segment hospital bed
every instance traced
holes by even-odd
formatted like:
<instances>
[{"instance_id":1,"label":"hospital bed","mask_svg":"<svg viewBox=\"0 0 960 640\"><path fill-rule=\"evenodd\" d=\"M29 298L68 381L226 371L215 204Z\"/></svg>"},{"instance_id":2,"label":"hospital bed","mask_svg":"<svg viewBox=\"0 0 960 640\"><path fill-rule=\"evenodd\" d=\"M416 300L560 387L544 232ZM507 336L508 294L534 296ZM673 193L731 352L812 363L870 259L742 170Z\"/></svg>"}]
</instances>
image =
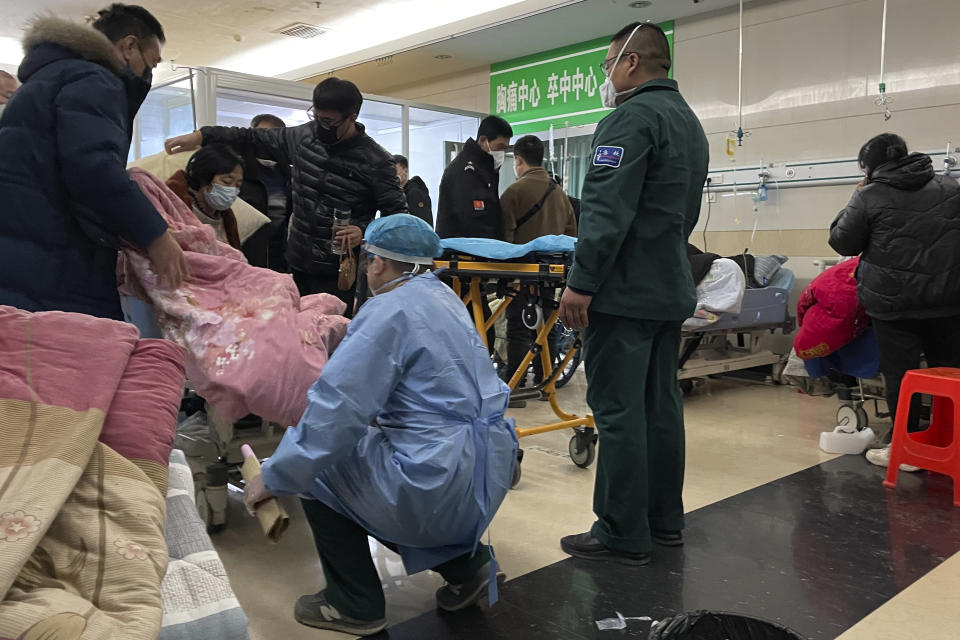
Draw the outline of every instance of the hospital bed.
<instances>
[{"instance_id":1,"label":"hospital bed","mask_svg":"<svg viewBox=\"0 0 960 640\"><path fill-rule=\"evenodd\" d=\"M740 312L721 314L717 321L702 328L685 330L682 337L679 376L682 389L687 393L692 387L692 379L772 365L774 381L778 381L787 357L763 347L763 337L779 330L787 335L795 329L795 319L791 316L788 306L795 279L793 272L782 267L766 287L745 289Z\"/></svg>"},{"instance_id":2,"label":"hospital bed","mask_svg":"<svg viewBox=\"0 0 960 640\"><path fill-rule=\"evenodd\" d=\"M494 240L460 238L443 240L445 255L435 262L435 268L445 271L439 275L451 278L454 290L468 307L483 342L487 344L487 335L522 289L527 290L534 301L523 310L524 325L536 332L536 338L509 384L512 399L547 399L559 421L535 427L518 427L516 431L519 438L546 432L569 429L574 429L569 445L570 458L578 466L587 469L595 460L597 436L592 415L579 416L566 412L557 401L556 383L559 377L575 358L581 346L577 337L556 368L551 357L548 340L551 329L557 324L559 313L557 294L563 290L572 261L576 239L568 236L545 236L525 245L517 245ZM520 383L535 358L540 358L543 374L543 380L532 387L520 388ZM488 293L503 301L489 317L485 317L484 304ZM522 448L514 472L513 487L521 480Z\"/></svg>"}]
</instances>

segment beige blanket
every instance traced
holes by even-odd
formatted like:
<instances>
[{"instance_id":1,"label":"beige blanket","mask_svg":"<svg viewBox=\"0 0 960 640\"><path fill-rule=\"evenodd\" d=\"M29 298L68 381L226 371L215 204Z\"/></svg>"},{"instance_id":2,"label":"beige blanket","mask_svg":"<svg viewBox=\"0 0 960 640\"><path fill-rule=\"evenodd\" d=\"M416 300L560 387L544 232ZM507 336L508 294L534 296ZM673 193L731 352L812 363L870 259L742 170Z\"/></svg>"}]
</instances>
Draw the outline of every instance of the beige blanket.
<instances>
[{"instance_id":1,"label":"beige blanket","mask_svg":"<svg viewBox=\"0 0 960 640\"><path fill-rule=\"evenodd\" d=\"M164 341L140 341L133 326L76 314L56 313L32 314L0 306L0 476L0 639L47 640L154 639L158 635L162 614L159 588L168 562L164 534L166 476L163 456L169 454L177 408L169 406L183 384L182 349Z\"/></svg>"}]
</instances>

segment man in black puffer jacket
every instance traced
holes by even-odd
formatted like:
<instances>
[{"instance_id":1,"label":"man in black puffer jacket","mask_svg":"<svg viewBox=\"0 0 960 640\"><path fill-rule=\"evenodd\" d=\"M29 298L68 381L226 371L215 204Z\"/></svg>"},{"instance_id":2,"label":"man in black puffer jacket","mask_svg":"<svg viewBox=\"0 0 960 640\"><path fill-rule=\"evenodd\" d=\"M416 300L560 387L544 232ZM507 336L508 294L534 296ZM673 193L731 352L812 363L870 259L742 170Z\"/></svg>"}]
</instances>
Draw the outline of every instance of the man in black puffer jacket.
<instances>
[{"instance_id":1,"label":"man in black puffer jacket","mask_svg":"<svg viewBox=\"0 0 960 640\"><path fill-rule=\"evenodd\" d=\"M355 290L340 291L338 287L339 255L333 251L334 243L346 241L354 251L362 241L364 230L377 214L386 215L408 211L406 199L398 181L392 156L364 132L364 126L357 121L363 97L352 82L329 77L316 86L313 97L312 122L294 127L266 129L252 128L204 127L201 131L168 140L166 146L168 152L193 150L203 144L226 143L242 155L271 160L283 165L292 165L292 213L288 231L287 260L301 294L327 293L336 295L348 304L348 313L352 312ZM333 235L333 209L350 210L351 225Z\"/></svg>"},{"instance_id":2,"label":"man in black puffer jacket","mask_svg":"<svg viewBox=\"0 0 960 640\"><path fill-rule=\"evenodd\" d=\"M857 274L859 299L873 323L879 345L889 407L895 416L901 379L907 370L919 368L923 353L929 366L960 367L960 198L960 185L952 178L936 175L929 157L921 153L908 154L906 142L894 134L883 134L869 141L860 151L859 162L867 176L831 227L829 244L843 256L862 256Z\"/></svg>"}]
</instances>

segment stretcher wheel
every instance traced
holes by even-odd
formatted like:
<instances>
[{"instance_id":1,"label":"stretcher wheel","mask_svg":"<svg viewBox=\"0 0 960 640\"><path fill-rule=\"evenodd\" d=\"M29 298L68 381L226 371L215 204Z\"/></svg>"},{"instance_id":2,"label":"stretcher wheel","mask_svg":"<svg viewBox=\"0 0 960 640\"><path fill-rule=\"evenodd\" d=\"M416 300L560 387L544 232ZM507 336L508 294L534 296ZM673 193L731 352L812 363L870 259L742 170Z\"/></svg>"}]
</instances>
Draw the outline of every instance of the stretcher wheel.
<instances>
[{"instance_id":1,"label":"stretcher wheel","mask_svg":"<svg viewBox=\"0 0 960 640\"><path fill-rule=\"evenodd\" d=\"M867 413L862 406L856 406L848 404L844 404L839 407L837 414L837 425L842 426L851 426L859 431L867 428L869 421Z\"/></svg>"},{"instance_id":2,"label":"stretcher wheel","mask_svg":"<svg viewBox=\"0 0 960 640\"><path fill-rule=\"evenodd\" d=\"M511 484L511 489L515 488L519 483L521 479L522 473L522 468L523 450L519 449L517 453L517 457L515 465L513 470L513 474Z\"/></svg>"},{"instance_id":3,"label":"stretcher wheel","mask_svg":"<svg viewBox=\"0 0 960 640\"><path fill-rule=\"evenodd\" d=\"M597 435L592 431L583 430L577 432L571 439L569 443L569 454L571 459L575 465L581 468L589 468L596 458L596 445Z\"/></svg>"},{"instance_id":4,"label":"stretcher wheel","mask_svg":"<svg viewBox=\"0 0 960 640\"><path fill-rule=\"evenodd\" d=\"M691 393L694 388L694 384L692 379L683 379L679 380L679 384L682 395L687 395Z\"/></svg>"},{"instance_id":5,"label":"stretcher wheel","mask_svg":"<svg viewBox=\"0 0 960 640\"><path fill-rule=\"evenodd\" d=\"M519 483L521 479L522 473L522 466L520 461L518 460L515 465L513 470L513 474L511 484L511 489L515 488Z\"/></svg>"}]
</instances>

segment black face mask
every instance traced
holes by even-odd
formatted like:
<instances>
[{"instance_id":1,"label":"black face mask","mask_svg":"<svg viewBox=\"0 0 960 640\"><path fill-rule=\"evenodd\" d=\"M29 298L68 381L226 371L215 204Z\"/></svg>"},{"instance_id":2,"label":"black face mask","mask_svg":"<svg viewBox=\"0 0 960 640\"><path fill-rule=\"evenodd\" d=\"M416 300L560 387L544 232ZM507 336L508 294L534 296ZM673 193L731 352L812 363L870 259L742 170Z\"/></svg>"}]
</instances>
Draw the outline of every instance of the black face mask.
<instances>
[{"instance_id":1,"label":"black face mask","mask_svg":"<svg viewBox=\"0 0 960 640\"><path fill-rule=\"evenodd\" d=\"M152 86L152 70L148 69L142 75L138 76L127 67L121 77L124 84L128 103L129 115L132 119L136 115L146 98Z\"/></svg>"},{"instance_id":2,"label":"black face mask","mask_svg":"<svg viewBox=\"0 0 960 640\"><path fill-rule=\"evenodd\" d=\"M325 128L318 123L316 125L316 134L318 139L323 143L329 145L336 144L340 139L338 132L338 127Z\"/></svg>"},{"instance_id":3,"label":"black face mask","mask_svg":"<svg viewBox=\"0 0 960 640\"><path fill-rule=\"evenodd\" d=\"M124 83L128 101L129 115L131 119L135 117L147 96L152 86L153 74L153 70L146 64L146 60L141 49L140 54L144 61L144 71L138 77L129 66L124 69L121 76Z\"/></svg>"}]
</instances>

